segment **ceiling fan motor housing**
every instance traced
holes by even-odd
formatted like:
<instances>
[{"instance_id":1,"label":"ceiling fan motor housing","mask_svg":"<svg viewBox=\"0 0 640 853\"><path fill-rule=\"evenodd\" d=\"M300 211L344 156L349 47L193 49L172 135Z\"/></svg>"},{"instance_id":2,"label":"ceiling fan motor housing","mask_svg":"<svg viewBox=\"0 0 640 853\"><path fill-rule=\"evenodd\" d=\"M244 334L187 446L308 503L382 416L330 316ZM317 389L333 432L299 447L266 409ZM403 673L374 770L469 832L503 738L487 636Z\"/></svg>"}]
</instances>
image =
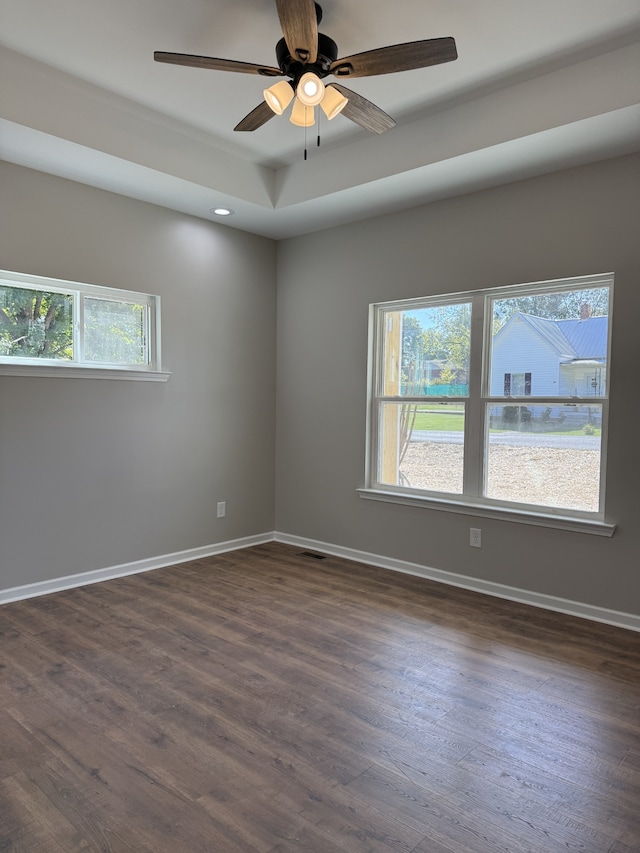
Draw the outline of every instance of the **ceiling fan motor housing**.
<instances>
[{"instance_id":1,"label":"ceiling fan motor housing","mask_svg":"<svg viewBox=\"0 0 640 853\"><path fill-rule=\"evenodd\" d=\"M336 61L338 54L338 46L331 38L322 33L318 33L318 44L317 57L315 63L302 63L296 58L291 57L285 39L280 39L276 46L276 55L278 66L285 75L293 78L296 82L305 72L313 72L321 79L328 76L331 64Z\"/></svg>"}]
</instances>

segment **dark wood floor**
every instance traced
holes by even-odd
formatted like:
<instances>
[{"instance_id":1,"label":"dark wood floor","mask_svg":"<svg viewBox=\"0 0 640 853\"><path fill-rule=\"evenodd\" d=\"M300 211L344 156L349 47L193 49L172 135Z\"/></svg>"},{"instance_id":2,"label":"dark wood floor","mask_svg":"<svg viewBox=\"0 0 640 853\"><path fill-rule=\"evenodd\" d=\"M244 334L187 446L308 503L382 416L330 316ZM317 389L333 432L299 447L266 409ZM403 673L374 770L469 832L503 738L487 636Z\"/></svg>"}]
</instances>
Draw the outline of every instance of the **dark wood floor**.
<instances>
[{"instance_id":1,"label":"dark wood floor","mask_svg":"<svg viewBox=\"0 0 640 853\"><path fill-rule=\"evenodd\" d=\"M389 853L396 850L417 853L638 853L640 849L640 634L542 611L329 557L322 562L299 555L297 548L269 545L0 607L0 852L49 853L104 851L111 853Z\"/></svg>"}]
</instances>

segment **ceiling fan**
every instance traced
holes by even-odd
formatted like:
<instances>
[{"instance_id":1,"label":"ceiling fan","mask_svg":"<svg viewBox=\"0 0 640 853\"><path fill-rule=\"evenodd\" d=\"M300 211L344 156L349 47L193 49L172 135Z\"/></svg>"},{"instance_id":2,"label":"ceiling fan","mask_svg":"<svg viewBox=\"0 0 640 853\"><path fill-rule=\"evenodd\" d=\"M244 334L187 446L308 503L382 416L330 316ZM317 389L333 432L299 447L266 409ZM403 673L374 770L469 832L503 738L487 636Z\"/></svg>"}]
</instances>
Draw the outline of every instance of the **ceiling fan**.
<instances>
[{"instance_id":1,"label":"ceiling fan","mask_svg":"<svg viewBox=\"0 0 640 853\"><path fill-rule=\"evenodd\" d=\"M450 37L417 41L389 46L339 58L337 43L317 30L322 17L322 8L313 0L275 0L284 37L276 45L277 67L195 55L156 51L153 58L159 62L218 70L287 78L263 91L265 100L239 122L234 131L254 131L278 114L282 114L295 97L290 121L305 128L314 124L314 107L319 104L330 120L340 113L368 131L379 134L395 126L395 121L372 102L338 83L324 84L323 80L330 74L339 79L378 75L416 69L455 60L457 56L455 40Z\"/></svg>"}]
</instances>

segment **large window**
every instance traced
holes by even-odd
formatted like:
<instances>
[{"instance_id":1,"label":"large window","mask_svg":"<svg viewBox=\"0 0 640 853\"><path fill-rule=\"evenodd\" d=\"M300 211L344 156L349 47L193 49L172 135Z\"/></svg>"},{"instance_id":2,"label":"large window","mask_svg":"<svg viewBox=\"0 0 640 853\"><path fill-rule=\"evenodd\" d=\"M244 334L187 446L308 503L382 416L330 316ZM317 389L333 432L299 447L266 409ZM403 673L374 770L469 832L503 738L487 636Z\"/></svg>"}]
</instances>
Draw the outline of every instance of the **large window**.
<instances>
[{"instance_id":1,"label":"large window","mask_svg":"<svg viewBox=\"0 0 640 853\"><path fill-rule=\"evenodd\" d=\"M608 275L487 290L372 306L373 341L369 427L368 471L365 497L479 510L604 523L604 467L607 425L610 330L613 275Z\"/></svg>"},{"instance_id":2,"label":"large window","mask_svg":"<svg viewBox=\"0 0 640 853\"><path fill-rule=\"evenodd\" d=\"M159 298L153 295L7 272L0 272L0 370L5 373L19 367L26 368L59 367L144 372L159 371Z\"/></svg>"}]
</instances>

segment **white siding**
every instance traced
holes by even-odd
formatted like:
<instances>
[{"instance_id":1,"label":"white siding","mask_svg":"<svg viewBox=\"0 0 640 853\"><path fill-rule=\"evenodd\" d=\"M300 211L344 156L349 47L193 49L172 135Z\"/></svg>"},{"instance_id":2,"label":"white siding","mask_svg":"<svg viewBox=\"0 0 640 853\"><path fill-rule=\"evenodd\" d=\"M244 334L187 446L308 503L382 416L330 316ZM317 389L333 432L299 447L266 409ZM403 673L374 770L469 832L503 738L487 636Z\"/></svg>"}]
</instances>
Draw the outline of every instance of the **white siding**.
<instances>
[{"instance_id":1,"label":"white siding","mask_svg":"<svg viewBox=\"0 0 640 853\"><path fill-rule=\"evenodd\" d=\"M572 396L599 397L606 396L606 366L567 365L560 368L560 393L564 396ZM595 390L592 384L594 377L596 382Z\"/></svg>"},{"instance_id":2,"label":"white siding","mask_svg":"<svg viewBox=\"0 0 640 853\"><path fill-rule=\"evenodd\" d=\"M531 396L559 396L559 359L554 349L547 343L519 317L514 317L495 338L492 349L490 388L490 395L502 396L504 392L504 373L531 373Z\"/></svg>"}]
</instances>

